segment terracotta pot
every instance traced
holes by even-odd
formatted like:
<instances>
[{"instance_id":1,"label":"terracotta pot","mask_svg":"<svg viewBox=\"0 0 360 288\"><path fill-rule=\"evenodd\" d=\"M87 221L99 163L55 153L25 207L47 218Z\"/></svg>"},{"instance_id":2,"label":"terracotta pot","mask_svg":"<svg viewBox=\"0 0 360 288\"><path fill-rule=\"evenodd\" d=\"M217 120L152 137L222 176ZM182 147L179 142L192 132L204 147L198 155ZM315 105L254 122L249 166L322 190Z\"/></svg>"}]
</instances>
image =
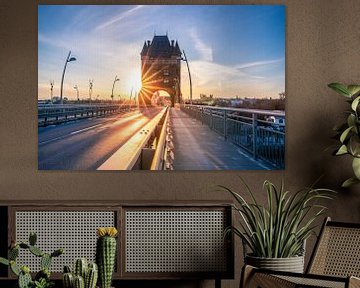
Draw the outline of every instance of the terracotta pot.
<instances>
[{"instance_id":1,"label":"terracotta pot","mask_svg":"<svg viewBox=\"0 0 360 288\"><path fill-rule=\"evenodd\" d=\"M245 259L245 263L252 266L259 268L273 270L278 271L282 271L302 273L304 272L304 256L298 256L286 258L269 258L257 257L249 255L246 255Z\"/></svg>"}]
</instances>

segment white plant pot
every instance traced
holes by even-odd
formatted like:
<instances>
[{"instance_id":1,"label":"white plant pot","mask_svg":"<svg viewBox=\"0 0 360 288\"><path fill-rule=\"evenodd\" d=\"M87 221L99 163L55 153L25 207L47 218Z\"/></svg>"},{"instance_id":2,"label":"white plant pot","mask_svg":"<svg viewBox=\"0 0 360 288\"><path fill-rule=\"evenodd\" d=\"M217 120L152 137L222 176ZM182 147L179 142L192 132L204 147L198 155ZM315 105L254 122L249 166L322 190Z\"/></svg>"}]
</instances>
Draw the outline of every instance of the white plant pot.
<instances>
[{"instance_id":1,"label":"white plant pot","mask_svg":"<svg viewBox=\"0 0 360 288\"><path fill-rule=\"evenodd\" d=\"M277 271L295 272L299 273L303 273L304 271L304 256L298 256L286 258L269 258L257 257L249 255L246 255L245 259L245 263L252 266L259 268L272 270Z\"/></svg>"}]
</instances>

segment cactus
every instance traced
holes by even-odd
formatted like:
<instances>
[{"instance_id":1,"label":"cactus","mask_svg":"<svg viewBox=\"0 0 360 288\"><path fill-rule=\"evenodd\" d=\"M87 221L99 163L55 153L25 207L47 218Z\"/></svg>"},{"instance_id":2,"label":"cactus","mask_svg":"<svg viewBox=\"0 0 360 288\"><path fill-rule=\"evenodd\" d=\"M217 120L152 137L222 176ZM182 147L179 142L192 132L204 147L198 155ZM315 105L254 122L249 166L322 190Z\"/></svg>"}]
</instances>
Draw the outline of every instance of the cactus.
<instances>
[{"instance_id":1,"label":"cactus","mask_svg":"<svg viewBox=\"0 0 360 288\"><path fill-rule=\"evenodd\" d=\"M95 288L96 286L97 281L98 277L98 267L96 263L89 263L87 273L86 271L85 284L85 288Z\"/></svg>"},{"instance_id":2,"label":"cactus","mask_svg":"<svg viewBox=\"0 0 360 288\"><path fill-rule=\"evenodd\" d=\"M72 273L66 272L68 273L64 273L63 276L62 281L63 279L63 287L66 288L73 288L74 286L74 275L73 277Z\"/></svg>"},{"instance_id":3,"label":"cactus","mask_svg":"<svg viewBox=\"0 0 360 288\"><path fill-rule=\"evenodd\" d=\"M37 241L37 237L36 233L32 232L31 232L29 236L29 243L31 246L35 246Z\"/></svg>"},{"instance_id":4,"label":"cactus","mask_svg":"<svg viewBox=\"0 0 360 288\"><path fill-rule=\"evenodd\" d=\"M10 264L9 260L2 257L0 257L0 263L8 266Z\"/></svg>"},{"instance_id":5,"label":"cactus","mask_svg":"<svg viewBox=\"0 0 360 288\"><path fill-rule=\"evenodd\" d=\"M41 269L45 269L45 268L49 269L51 264L52 258L50 254L45 253L41 258L41 264L40 262L41 268Z\"/></svg>"},{"instance_id":6,"label":"cactus","mask_svg":"<svg viewBox=\"0 0 360 288\"><path fill-rule=\"evenodd\" d=\"M18 282L18 284L19 288L28 288L32 282L32 279L30 274L28 270L28 272L21 271L19 275Z\"/></svg>"},{"instance_id":7,"label":"cactus","mask_svg":"<svg viewBox=\"0 0 360 288\"><path fill-rule=\"evenodd\" d=\"M40 281L42 279L50 280L49 279L51 274L49 270L47 269L49 268L45 268L41 270L35 275L35 280Z\"/></svg>"},{"instance_id":8,"label":"cactus","mask_svg":"<svg viewBox=\"0 0 360 288\"><path fill-rule=\"evenodd\" d=\"M13 260L12 260L9 262L10 266L10 267L12 271L15 275L19 276L19 275L21 271L19 267L17 266L15 261Z\"/></svg>"},{"instance_id":9,"label":"cactus","mask_svg":"<svg viewBox=\"0 0 360 288\"><path fill-rule=\"evenodd\" d=\"M79 288L74 285L76 280L78 287L89 288L95 288L96 286L98 275L98 269L96 263L92 263L86 264L88 263L87 259L83 258L78 258L74 264L74 273L71 273L71 269L67 266L64 266L63 280L63 284L64 288Z\"/></svg>"},{"instance_id":10,"label":"cactus","mask_svg":"<svg viewBox=\"0 0 360 288\"><path fill-rule=\"evenodd\" d=\"M84 279L85 279L86 273L88 266L87 259L83 258L80 258L75 261L74 272L75 276L80 276Z\"/></svg>"},{"instance_id":11,"label":"cactus","mask_svg":"<svg viewBox=\"0 0 360 288\"><path fill-rule=\"evenodd\" d=\"M30 252L34 255L38 257L42 257L44 253L37 247L35 246L30 246L29 249Z\"/></svg>"},{"instance_id":12,"label":"cactus","mask_svg":"<svg viewBox=\"0 0 360 288\"><path fill-rule=\"evenodd\" d=\"M36 233L31 233L29 237L29 244L23 242L17 243L15 241L11 241L8 253L8 259L0 257L0 264L3 264L9 266L14 274L18 277L18 284L19 288L30 288L28 287L44 288L51 287L53 283L50 280L50 273L49 268L53 257L59 256L63 253L63 249L59 249L50 254L45 253L35 246L37 238ZM30 250L28 251L37 257L41 257L41 271L38 272L35 277L35 281L32 280L29 267L25 266L19 267L16 262L20 249Z\"/></svg>"},{"instance_id":13,"label":"cactus","mask_svg":"<svg viewBox=\"0 0 360 288\"><path fill-rule=\"evenodd\" d=\"M9 260L13 260L15 261L19 254L19 246L16 245L16 246L8 251L8 254Z\"/></svg>"},{"instance_id":14,"label":"cactus","mask_svg":"<svg viewBox=\"0 0 360 288\"><path fill-rule=\"evenodd\" d=\"M64 265L63 273L71 273L71 268L70 267L66 265L65 267Z\"/></svg>"},{"instance_id":15,"label":"cactus","mask_svg":"<svg viewBox=\"0 0 360 288\"><path fill-rule=\"evenodd\" d=\"M76 288L85 288L85 285L84 280L82 276L75 276L74 278L73 287Z\"/></svg>"},{"instance_id":16,"label":"cactus","mask_svg":"<svg viewBox=\"0 0 360 288\"><path fill-rule=\"evenodd\" d=\"M101 288L110 288L111 286L112 276L114 269L116 254L116 238L117 232L116 228L112 227L106 228L98 228L97 233L99 237L97 240L96 255L97 264L99 269L99 282Z\"/></svg>"},{"instance_id":17,"label":"cactus","mask_svg":"<svg viewBox=\"0 0 360 288\"><path fill-rule=\"evenodd\" d=\"M55 250L55 251L51 253L51 257L57 257L64 253L64 250L62 249L59 249Z\"/></svg>"}]
</instances>

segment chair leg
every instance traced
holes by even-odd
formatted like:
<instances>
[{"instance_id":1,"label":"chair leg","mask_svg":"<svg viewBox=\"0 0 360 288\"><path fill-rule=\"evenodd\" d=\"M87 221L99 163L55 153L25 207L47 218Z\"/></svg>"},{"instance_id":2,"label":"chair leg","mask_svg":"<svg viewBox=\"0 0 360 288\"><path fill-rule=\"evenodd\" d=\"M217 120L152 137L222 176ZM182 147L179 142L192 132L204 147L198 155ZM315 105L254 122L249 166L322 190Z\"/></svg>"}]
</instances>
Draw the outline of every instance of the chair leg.
<instances>
[{"instance_id":1,"label":"chair leg","mask_svg":"<svg viewBox=\"0 0 360 288\"><path fill-rule=\"evenodd\" d=\"M220 278L216 278L215 281L215 288L221 288L221 279Z\"/></svg>"}]
</instances>

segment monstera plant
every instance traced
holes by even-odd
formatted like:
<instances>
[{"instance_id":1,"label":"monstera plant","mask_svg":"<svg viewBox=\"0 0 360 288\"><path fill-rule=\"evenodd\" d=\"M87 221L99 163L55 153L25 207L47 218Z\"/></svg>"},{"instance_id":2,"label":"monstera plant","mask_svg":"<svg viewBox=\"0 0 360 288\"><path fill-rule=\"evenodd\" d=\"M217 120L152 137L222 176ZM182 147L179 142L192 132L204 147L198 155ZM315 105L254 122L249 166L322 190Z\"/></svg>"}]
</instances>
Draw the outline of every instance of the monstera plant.
<instances>
[{"instance_id":1,"label":"monstera plant","mask_svg":"<svg viewBox=\"0 0 360 288\"><path fill-rule=\"evenodd\" d=\"M334 153L336 155L350 155L352 158L352 167L354 175L350 178L343 182L342 187L348 187L352 185L360 183L360 113L360 109L359 105L360 97L360 85L346 85L339 83L332 83L327 86L329 87L341 95L346 97L346 101L350 104L350 108L347 112L346 110L347 118L346 122L340 124L334 127L334 130L338 133L336 137L340 140L339 146Z\"/></svg>"}]
</instances>

